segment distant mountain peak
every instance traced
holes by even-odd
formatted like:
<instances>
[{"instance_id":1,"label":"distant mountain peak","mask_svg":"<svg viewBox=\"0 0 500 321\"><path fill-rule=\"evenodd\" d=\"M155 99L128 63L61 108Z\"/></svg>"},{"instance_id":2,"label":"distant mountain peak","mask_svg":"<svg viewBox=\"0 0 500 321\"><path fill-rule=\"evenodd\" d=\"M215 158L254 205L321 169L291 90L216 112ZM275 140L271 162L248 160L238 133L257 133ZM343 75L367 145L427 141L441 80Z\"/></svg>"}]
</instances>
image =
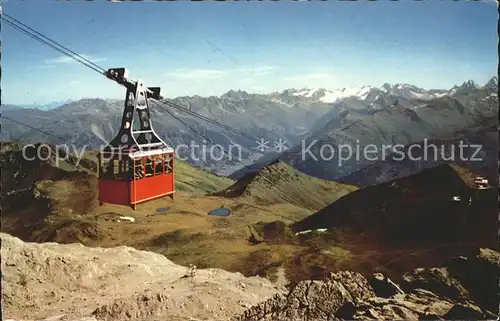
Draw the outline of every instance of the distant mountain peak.
<instances>
[{"instance_id":1,"label":"distant mountain peak","mask_svg":"<svg viewBox=\"0 0 500 321\"><path fill-rule=\"evenodd\" d=\"M472 89L480 88L479 87L475 82L474 80L469 80L465 82L459 87L463 88Z\"/></svg>"},{"instance_id":2,"label":"distant mountain peak","mask_svg":"<svg viewBox=\"0 0 500 321\"><path fill-rule=\"evenodd\" d=\"M231 89L221 96L221 98L231 98L235 99L242 98L249 98L250 94L248 92L240 90L233 90Z\"/></svg>"},{"instance_id":3,"label":"distant mountain peak","mask_svg":"<svg viewBox=\"0 0 500 321\"><path fill-rule=\"evenodd\" d=\"M295 96L301 96L310 98L314 96L315 95L323 93L324 94L325 89L317 88L306 87L296 90L292 90L292 95Z\"/></svg>"},{"instance_id":4,"label":"distant mountain peak","mask_svg":"<svg viewBox=\"0 0 500 321\"><path fill-rule=\"evenodd\" d=\"M441 90L427 90L408 83L397 83L393 85L385 83L378 89L388 94L409 99L421 99L425 100L437 98L443 95L448 92Z\"/></svg>"},{"instance_id":5,"label":"distant mountain peak","mask_svg":"<svg viewBox=\"0 0 500 321\"><path fill-rule=\"evenodd\" d=\"M485 87L490 88L497 87L498 85L498 78L499 77L495 76L491 78L485 86Z\"/></svg>"},{"instance_id":6,"label":"distant mountain peak","mask_svg":"<svg viewBox=\"0 0 500 321\"><path fill-rule=\"evenodd\" d=\"M464 82L459 86L457 85L453 87L450 91L450 95L460 94L463 93L467 92L471 90L478 89L480 86L476 84L477 83L473 80L468 80Z\"/></svg>"},{"instance_id":7,"label":"distant mountain peak","mask_svg":"<svg viewBox=\"0 0 500 321\"><path fill-rule=\"evenodd\" d=\"M390 83L385 83L381 88L381 89L383 88L397 90L410 89L412 90L425 91L425 90L412 84L408 83L395 83L394 85L388 84Z\"/></svg>"},{"instance_id":8,"label":"distant mountain peak","mask_svg":"<svg viewBox=\"0 0 500 321\"><path fill-rule=\"evenodd\" d=\"M387 92L392 88L391 84L387 83L385 83L380 87L383 91Z\"/></svg>"},{"instance_id":9,"label":"distant mountain peak","mask_svg":"<svg viewBox=\"0 0 500 321\"><path fill-rule=\"evenodd\" d=\"M372 88L373 87L367 86L360 87L347 87L339 89L312 88L303 88L299 90L287 90L282 93L286 95L291 93L294 96L296 96L318 100L324 103L334 103L346 98L352 97L356 97L360 99L366 99L367 96Z\"/></svg>"}]
</instances>

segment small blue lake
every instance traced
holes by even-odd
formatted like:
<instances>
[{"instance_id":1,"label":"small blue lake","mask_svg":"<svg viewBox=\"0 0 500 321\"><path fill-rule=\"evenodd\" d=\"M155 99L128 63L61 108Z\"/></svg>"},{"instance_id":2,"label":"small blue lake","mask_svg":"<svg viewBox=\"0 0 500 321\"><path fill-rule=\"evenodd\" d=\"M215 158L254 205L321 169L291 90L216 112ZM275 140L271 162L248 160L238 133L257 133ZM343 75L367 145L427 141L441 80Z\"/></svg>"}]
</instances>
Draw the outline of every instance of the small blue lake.
<instances>
[{"instance_id":1,"label":"small blue lake","mask_svg":"<svg viewBox=\"0 0 500 321\"><path fill-rule=\"evenodd\" d=\"M219 209L215 209L209 212L208 215L219 216L229 216L231 214L231 210L227 208L217 208Z\"/></svg>"}]
</instances>

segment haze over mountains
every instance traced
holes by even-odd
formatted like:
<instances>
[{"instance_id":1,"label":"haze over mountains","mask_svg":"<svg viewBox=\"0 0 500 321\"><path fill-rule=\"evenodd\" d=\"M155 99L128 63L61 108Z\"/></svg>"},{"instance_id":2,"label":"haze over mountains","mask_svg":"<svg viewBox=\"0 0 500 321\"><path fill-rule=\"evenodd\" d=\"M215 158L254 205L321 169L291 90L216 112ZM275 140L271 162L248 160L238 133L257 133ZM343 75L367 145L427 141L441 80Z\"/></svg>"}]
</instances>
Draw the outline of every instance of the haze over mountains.
<instances>
[{"instance_id":1,"label":"haze over mountains","mask_svg":"<svg viewBox=\"0 0 500 321\"><path fill-rule=\"evenodd\" d=\"M366 99L362 102L352 98L346 99L336 105L329 114L318 122L314 133L306 138L304 143L286 151L280 158L298 169L310 175L327 179L336 179L349 174L382 159L383 146L409 145L415 143L420 143L426 139L452 140L460 136L473 134L495 126L498 122L498 85L490 87L478 87L470 81L461 86L452 90L453 94L427 100L388 96L382 96L385 101ZM354 155L348 159L349 151L341 155L338 146L360 147L361 153L351 151ZM364 147L370 144L376 145L376 150L367 157L363 155ZM319 157L324 147L334 146L334 156L327 149L323 158ZM390 105L386 98L393 99L398 101ZM475 143L483 144L481 140ZM490 154L489 157L497 157Z\"/></svg>"},{"instance_id":2,"label":"haze over mountains","mask_svg":"<svg viewBox=\"0 0 500 321\"><path fill-rule=\"evenodd\" d=\"M347 175L367 166L370 162L353 160L344 162L339 168L337 159L325 161L302 159L300 151L315 141L319 142L310 150L317 153L322 143L333 145L346 144L352 145L381 144L408 144L421 141L426 138L437 139L453 138L456 132L472 127L479 130L497 123L498 89L498 78L494 77L483 87L471 81L467 81L450 89L437 89L427 90L408 84L383 85L379 87L348 88L339 90L315 89L291 89L268 94L253 94L242 91L230 91L219 97L179 97L172 100L179 105L199 114L216 120L247 135L268 143L261 147L258 142L225 130L169 107L170 112L215 144L221 145L226 153L233 154L233 160L221 154L219 149L213 149L210 156L210 143L154 104L150 104L155 130L172 146L186 145L178 150L178 155L194 165L208 169L219 175L228 175L242 169L235 177L249 171L236 159L241 149L241 161L249 166L263 156L266 161L284 153L280 158L299 170L316 177L334 179ZM4 115L34 128L27 127L7 121L3 121L2 140L22 140L26 142L49 142L53 144L66 144L70 141L79 146L87 145L87 149L100 147L114 137L123 113L122 101L95 99L84 99L47 110L19 108L8 105L2 105ZM205 151L200 147L188 147L193 142L206 145Z\"/></svg>"},{"instance_id":3,"label":"haze over mountains","mask_svg":"<svg viewBox=\"0 0 500 321\"><path fill-rule=\"evenodd\" d=\"M68 100L54 101L43 104L33 103L35 104L28 104L14 105L16 106L10 105L5 105L5 107L10 108L14 107L15 108L36 109L44 110L48 110L63 106L64 105L76 101L71 99L66 99Z\"/></svg>"},{"instance_id":4,"label":"haze over mountains","mask_svg":"<svg viewBox=\"0 0 500 321\"><path fill-rule=\"evenodd\" d=\"M401 149L407 155L411 149L412 158L401 159L400 154L396 153L391 154L383 160L373 162L369 165L361 169L346 176L340 177L336 181L351 184L355 184L361 188L389 181L400 177L404 177L447 162L458 164L470 168L476 172L486 176L493 185L498 181L497 167L498 161L498 124L493 124L490 126L485 126L481 128L476 128L468 129L462 132L456 132L456 139L438 140L426 140L422 142L410 144ZM460 144L465 147L460 149Z\"/></svg>"}]
</instances>

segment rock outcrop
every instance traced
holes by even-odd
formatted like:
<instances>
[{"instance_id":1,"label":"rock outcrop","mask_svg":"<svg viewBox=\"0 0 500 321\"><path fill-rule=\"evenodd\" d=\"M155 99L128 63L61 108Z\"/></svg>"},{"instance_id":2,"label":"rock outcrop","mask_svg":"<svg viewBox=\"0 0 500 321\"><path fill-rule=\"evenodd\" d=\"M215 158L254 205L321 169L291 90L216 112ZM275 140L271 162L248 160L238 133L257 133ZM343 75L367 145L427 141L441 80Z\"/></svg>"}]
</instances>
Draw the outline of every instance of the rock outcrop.
<instances>
[{"instance_id":1,"label":"rock outcrop","mask_svg":"<svg viewBox=\"0 0 500 321\"><path fill-rule=\"evenodd\" d=\"M156 320L186 320L186 318L227 320L280 291L268 280L255 277L247 278L238 273L231 273L217 269L195 270L175 264L160 254L136 250L130 247L104 248L91 248L78 244L36 243L26 243L7 234L0 233L2 245L2 299L4 319L25 320L121 320L151 321Z\"/></svg>"},{"instance_id":2,"label":"rock outcrop","mask_svg":"<svg viewBox=\"0 0 500 321\"><path fill-rule=\"evenodd\" d=\"M174 264L162 255L126 247L108 248L89 248L80 244L26 243L7 234L0 233L2 244L2 297L4 320L96 321L133 320L139 321L180 320L237 320L242 321L263 320L382 320L453 319L480 320L496 318L498 310L498 277L500 253L490 249L480 249L475 257L454 259L447 266L418 269L405 273L397 284L378 272L368 279L359 273L348 271L332 273L325 280L303 281L289 286L288 292L265 279L254 277L248 278L238 274L216 269L199 270Z\"/></svg>"},{"instance_id":3,"label":"rock outcrop","mask_svg":"<svg viewBox=\"0 0 500 321\"><path fill-rule=\"evenodd\" d=\"M436 268L417 269L404 275L401 286L377 273L369 280L357 273L347 272L332 273L328 278L322 281L302 281L291 288L288 294L277 294L270 299L247 310L239 317L239 321L262 320L375 320L463 319L472 320L495 319L498 311L498 277L500 253L489 249L480 249L476 257L470 259L460 258L451 262L449 266Z\"/></svg>"}]
</instances>

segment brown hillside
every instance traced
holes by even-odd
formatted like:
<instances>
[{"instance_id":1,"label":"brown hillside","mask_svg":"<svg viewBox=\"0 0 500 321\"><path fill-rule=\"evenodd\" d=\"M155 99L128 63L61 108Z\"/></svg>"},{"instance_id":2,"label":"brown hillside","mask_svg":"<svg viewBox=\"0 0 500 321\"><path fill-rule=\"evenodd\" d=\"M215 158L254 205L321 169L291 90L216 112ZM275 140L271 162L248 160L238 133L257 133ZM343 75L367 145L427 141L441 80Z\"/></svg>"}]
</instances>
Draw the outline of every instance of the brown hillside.
<instances>
[{"instance_id":1,"label":"brown hillside","mask_svg":"<svg viewBox=\"0 0 500 321\"><path fill-rule=\"evenodd\" d=\"M387 271L395 274L412 268L439 264L440 258L464 254L466 249L461 243L453 249L443 247L444 242L428 242L426 233L414 238L414 248L400 247L399 243L379 244L380 237L374 238L361 231L370 230L372 221L363 221L368 227L359 226L357 232L341 229L295 236L289 224L300 221L324 207L308 210L305 206L320 206L319 194L333 199L325 205L342 203L348 198L345 210L369 208L378 199L391 200L399 196L389 193L386 185L375 187L381 189L365 194L366 190L353 192L339 199L322 190L342 185L313 179L292 170L285 183L262 175L290 170L282 164L273 164L255 176L245 187L246 196L232 197L204 196L208 192L222 189L228 181L192 167L185 163L178 162L176 179L185 184L174 200L167 198L145 203L135 211L127 207L105 204L93 208L95 176L51 166L49 162L19 163L16 155L8 156L9 150L2 150L2 156L2 170L11 176L20 171L13 182L3 176L10 189L3 187L2 232L6 232L27 241L69 243L78 242L88 246L112 247L126 245L163 254L178 264L193 264L199 267L214 267L249 275L259 275L278 280L285 278L290 281L325 277L329 272L348 269L368 275L381 266ZM438 195L432 179L423 181L418 188L421 197ZM456 175L442 176L448 183L441 188L454 190L460 181ZM220 207L232 209L229 217L209 216L209 211ZM406 215L405 208L414 204L400 201L402 210L394 210L393 216ZM284 200L269 182L273 182L288 192ZM484 205L485 210L496 208L496 195L492 202ZM119 216L130 216L136 219L133 223L121 220ZM304 206L285 203L290 197ZM414 250L421 250L427 244L424 254L414 254ZM168 208L167 212L157 212L159 208ZM459 177L470 175L464 171ZM368 196L362 199L359 194ZM257 240L249 242L252 237Z\"/></svg>"},{"instance_id":2,"label":"brown hillside","mask_svg":"<svg viewBox=\"0 0 500 321\"><path fill-rule=\"evenodd\" d=\"M15 232L18 236L26 239L43 241L46 237L39 238L39 231L44 231L50 235L54 234L60 224L70 225L71 217L83 216L95 209L97 205L96 176L91 173L93 169L90 163L83 161L81 166L75 168L76 158L72 157L67 157L56 164L55 158L56 153L54 149L40 149L42 158L52 155L47 161L43 161L37 156L34 148L26 149L26 155L22 155L22 145L15 143L2 143L2 150L0 154L0 165L2 169L2 215L1 219L3 231ZM52 223L59 220L64 220L49 231L45 231ZM66 157L60 155L61 159ZM79 240L78 236L75 240Z\"/></svg>"},{"instance_id":3,"label":"brown hillside","mask_svg":"<svg viewBox=\"0 0 500 321\"><path fill-rule=\"evenodd\" d=\"M247 174L228 188L211 195L220 196L228 198L235 198L240 197L249 198L262 205L269 205L274 204L287 203L314 210L318 210L326 206L332 202L357 189L355 186L343 184L331 181L327 181L312 177L296 170L292 167L280 161L275 161L257 172Z\"/></svg>"},{"instance_id":4,"label":"brown hillside","mask_svg":"<svg viewBox=\"0 0 500 321\"><path fill-rule=\"evenodd\" d=\"M293 225L294 231L322 228L348 228L359 233L374 235L380 240L384 240L400 245L416 243L421 244L436 244L436 242L473 240L485 242L490 246L496 242L496 226L497 220L496 189L477 190L464 181L467 173L458 171L456 166L443 165L425 170L418 174L387 183L369 187L353 192L316 213ZM457 195L462 201L453 201Z\"/></svg>"}]
</instances>

